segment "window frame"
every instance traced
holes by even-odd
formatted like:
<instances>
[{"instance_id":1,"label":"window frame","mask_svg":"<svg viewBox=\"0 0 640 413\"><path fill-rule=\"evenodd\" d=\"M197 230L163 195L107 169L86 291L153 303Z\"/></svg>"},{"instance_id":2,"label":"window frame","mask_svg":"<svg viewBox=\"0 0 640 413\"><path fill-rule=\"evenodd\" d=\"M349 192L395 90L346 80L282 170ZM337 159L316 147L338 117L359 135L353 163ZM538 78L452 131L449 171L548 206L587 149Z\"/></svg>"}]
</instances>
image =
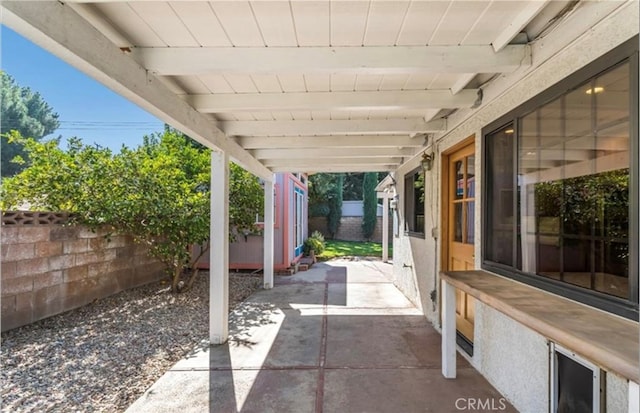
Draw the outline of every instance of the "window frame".
<instances>
[{"instance_id":1,"label":"window frame","mask_svg":"<svg viewBox=\"0 0 640 413\"><path fill-rule=\"evenodd\" d=\"M294 257L298 257L303 253L304 241L304 232L303 228L304 224L304 204L305 190L297 185L294 184L293 197L293 209L294 213L293 224L293 235L294 253Z\"/></svg>"},{"instance_id":2,"label":"window frame","mask_svg":"<svg viewBox=\"0 0 640 413\"><path fill-rule=\"evenodd\" d=\"M404 206L403 210L404 214L405 229L404 231L405 235L418 238L426 238L424 224L423 225L422 231L416 231L417 219L416 209L415 205L416 201L416 189L415 184L416 180L415 177L421 173L424 177L424 172L420 166L404 174ZM423 201L423 216L426 216L426 207ZM411 179L411 184L407 185L408 179ZM423 184L422 190L424 194L425 189ZM409 190L411 190L409 197Z\"/></svg>"},{"instance_id":3,"label":"window frame","mask_svg":"<svg viewBox=\"0 0 640 413\"><path fill-rule=\"evenodd\" d=\"M639 190L640 179L638 171L640 165L638 123L638 68L638 36L633 38L568 76L489 124L482 129L481 151L482 155L481 164L483 179L481 204L482 252L481 268L533 286L633 320L638 321L638 269L638 250L640 234L638 234ZM532 274L525 273L517 269L517 250L519 219L517 208L517 198L513 200L514 215L517 219L513 225L513 240L514 244L512 264L510 266L490 261L487 257L490 233L488 226L491 205L488 190L492 188L491 177L488 173L488 136L511 123L515 131L513 139L517 140L513 146L513 189L518 188L518 150L517 139L521 133L521 119L533 111L569 92L585 82L625 62L629 62L630 80L629 105L630 150L629 163L629 229L628 242L629 254L628 269L629 295L627 299L617 297Z\"/></svg>"}]
</instances>

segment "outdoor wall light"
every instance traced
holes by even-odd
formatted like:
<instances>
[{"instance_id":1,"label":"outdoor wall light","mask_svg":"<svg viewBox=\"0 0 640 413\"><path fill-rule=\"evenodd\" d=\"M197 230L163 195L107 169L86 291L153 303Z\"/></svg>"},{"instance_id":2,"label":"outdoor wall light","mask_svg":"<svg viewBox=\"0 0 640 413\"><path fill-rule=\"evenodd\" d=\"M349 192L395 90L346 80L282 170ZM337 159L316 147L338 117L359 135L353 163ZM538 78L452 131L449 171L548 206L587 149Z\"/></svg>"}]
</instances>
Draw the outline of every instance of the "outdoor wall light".
<instances>
[{"instance_id":1,"label":"outdoor wall light","mask_svg":"<svg viewBox=\"0 0 640 413\"><path fill-rule=\"evenodd\" d=\"M429 171L431 170L433 165L434 155L433 153L429 154L426 153L426 151L422 154L421 166L424 171Z\"/></svg>"}]
</instances>

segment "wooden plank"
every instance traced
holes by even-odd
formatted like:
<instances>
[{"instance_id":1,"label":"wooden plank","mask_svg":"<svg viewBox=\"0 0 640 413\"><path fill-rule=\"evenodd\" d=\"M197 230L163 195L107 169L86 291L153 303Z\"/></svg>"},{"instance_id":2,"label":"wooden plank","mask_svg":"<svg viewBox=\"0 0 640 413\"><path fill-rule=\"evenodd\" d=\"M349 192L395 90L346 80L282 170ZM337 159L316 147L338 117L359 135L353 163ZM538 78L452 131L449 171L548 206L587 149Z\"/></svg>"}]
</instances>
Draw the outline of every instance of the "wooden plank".
<instances>
[{"instance_id":1,"label":"wooden plank","mask_svg":"<svg viewBox=\"0 0 640 413\"><path fill-rule=\"evenodd\" d=\"M219 113L241 111L266 111L319 110L345 111L354 110L386 110L393 111L419 109L464 108L474 107L478 99L478 91L474 89L465 89L454 96L448 88L439 90L413 91L368 91L346 92L303 92L279 93L245 93L229 95L189 95L187 101L197 110L202 113ZM283 88L287 91L283 81Z\"/></svg>"},{"instance_id":2,"label":"wooden plank","mask_svg":"<svg viewBox=\"0 0 640 413\"><path fill-rule=\"evenodd\" d=\"M266 46L271 47L294 46L298 46L290 6L288 2L274 1L262 2L258 1L256 2L251 2L251 6L263 37L265 41Z\"/></svg>"},{"instance_id":3,"label":"wooden plank","mask_svg":"<svg viewBox=\"0 0 640 413\"><path fill-rule=\"evenodd\" d=\"M638 351L640 338L638 323L602 311L515 281L484 271L447 271L440 274L444 282L452 285L536 332L591 361L605 369L635 382L640 380L640 363Z\"/></svg>"},{"instance_id":4,"label":"wooden plank","mask_svg":"<svg viewBox=\"0 0 640 413\"><path fill-rule=\"evenodd\" d=\"M330 2L317 2L298 1L290 3L291 5L298 42L299 46L325 46L330 44Z\"/></svg>"},{"instance_id":5,"label":"wooden plank","mask_svg":"<svg viewBox=\"0 0 640 413\"><path fill-rule=\"evenodd\" d=\"M290 73L318 73L331 74L338 73L382 75L386 74L455 73L481 73L512 72L531 63L530 47L525 45L509 45L497 54L489 45L466 46L452 45L439 46L380 46L358 47L182 47L140 47L132 50L132 56L148 69L163 75L190 75L206 73L260 73L267 74Z\"/></svg>"},{"instance_id":6,"label":"wooden plank","mask_svg":"<svg viewBox=\"0 0 640 413\"><path fill-rule=\"evenodd\" d=\"M392 2L382 1L371 2L367 24L367 29L364 38L364 45L368 46L381 45L395 45L397 39L409 5L409 1L401 1L397 0Z\"/></svg>"},{"instance_id":7,"label":"wooden plank","mask_svg":"<svg viewBox=\"0 0 640 413\"><path fill-rule=\"evenodd\" d=\"M228 47L232 45L224 30L209 4L202 2L174 2L172 7L179 17L189 29L192 34L199 45L205 47Z\"/></svg>"},{"instance_id":8,"label":"wooden plank","mask_svg":"<svg viewBox=\"0 0 640 413\"><path fill-rule=\"evenodd\" d=\"M185 25L178 17L168 3L162 3L134 3L129 5L144 21L169 47L188 47L199 46L189 30Z\"/></svg>"},{"instance_id":9,"label":"wooden plank","mask_svg":"<svg viewBox=\"0 0 640 413\"><path fill-rule=\"evenodd\" d=\"M264 42L252 12L249 2L212 2L211 6L232 43L235 47L264 46Z\"/></svg>"}]
</instances>

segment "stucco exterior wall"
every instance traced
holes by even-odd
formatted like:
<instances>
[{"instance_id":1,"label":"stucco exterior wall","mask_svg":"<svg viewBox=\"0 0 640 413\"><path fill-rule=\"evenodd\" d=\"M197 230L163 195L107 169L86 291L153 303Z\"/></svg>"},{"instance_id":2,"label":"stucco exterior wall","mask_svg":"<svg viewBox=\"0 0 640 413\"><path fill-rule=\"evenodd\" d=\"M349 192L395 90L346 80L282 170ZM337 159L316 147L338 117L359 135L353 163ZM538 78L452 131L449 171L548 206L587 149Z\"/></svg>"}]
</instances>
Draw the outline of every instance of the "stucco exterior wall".
<instances>
[{"instance_id":1,"label":"stucco exterior wall","mask_svg":"<svg viewBox=\"0 0 640 413\"><path fill-rule=\"evenodd\" d=\"M480 302L475 303L475 326L474 349L472 364L477 369L522 413L536 413L548 411L549 403L549 349L546 338L518 323L512 319Z\"/></svg>"},{"instance_id":2,"label":"stucco exterior wall","mask_svg":"<svg viewBox=\"0 0 640 413\"><path fill-rule=\"evenodd\" d=\"M629 403L629 381L611 373L606 374L606 393L607 397L606 404L606 412L623 412L627 411Z\"/></svg>"}]
</instances>

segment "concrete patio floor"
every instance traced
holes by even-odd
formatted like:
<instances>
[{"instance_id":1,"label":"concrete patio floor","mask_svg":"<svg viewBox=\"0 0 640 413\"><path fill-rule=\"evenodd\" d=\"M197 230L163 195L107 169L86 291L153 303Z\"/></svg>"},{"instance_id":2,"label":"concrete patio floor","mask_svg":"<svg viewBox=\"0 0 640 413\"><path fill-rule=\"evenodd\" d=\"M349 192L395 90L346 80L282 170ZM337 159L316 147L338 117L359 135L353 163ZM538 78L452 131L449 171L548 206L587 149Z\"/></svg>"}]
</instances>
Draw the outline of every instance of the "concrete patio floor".
<instances>
[{"instance_id":1,"label":"concrete patio floor","mask_svg":"<svg viewBox=\"0 0 640 413\"><path fill-rule=\"evenodd\" d=\"M315 265L308 271L287 277L277 277L275 289L257 292L230 315L230 339L226 345L210 347L206 343L179 362L140 397L126 412L297 412L404 412L515 411L490 384L458 354L458 379L448 380L441 376L440 335L391 282L391 265L376 261L354 261L340 260Z\"/></svg>"}]
</instances>

